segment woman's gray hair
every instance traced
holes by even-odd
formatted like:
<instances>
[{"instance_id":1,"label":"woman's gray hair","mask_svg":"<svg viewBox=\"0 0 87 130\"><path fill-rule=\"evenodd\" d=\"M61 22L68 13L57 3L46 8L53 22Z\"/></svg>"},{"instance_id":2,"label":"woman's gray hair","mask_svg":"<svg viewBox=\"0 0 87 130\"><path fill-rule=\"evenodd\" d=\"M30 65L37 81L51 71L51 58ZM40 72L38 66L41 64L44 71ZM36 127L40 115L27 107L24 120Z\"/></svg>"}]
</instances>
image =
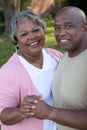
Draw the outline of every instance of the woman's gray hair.
<instances>
[{"instance_id":1,"label":"woman's gray hair","mask_svg":"<svg viewBox=\"0 0 87 130\"><path fill-rule=\"evenodd\" d=\"M34 13L30 10L26 10L21 12L17 15L15 16L13 16L13 17L10 24L9 31L9 35L14 45L15 45L19 44L17 42L16 34L17 28L17 23L22 20L26 18L32 19L37 25L41 26L45 33L46 29L46 25L44 21L43 21L41 17Z\"/></svg>"}]
</instances>

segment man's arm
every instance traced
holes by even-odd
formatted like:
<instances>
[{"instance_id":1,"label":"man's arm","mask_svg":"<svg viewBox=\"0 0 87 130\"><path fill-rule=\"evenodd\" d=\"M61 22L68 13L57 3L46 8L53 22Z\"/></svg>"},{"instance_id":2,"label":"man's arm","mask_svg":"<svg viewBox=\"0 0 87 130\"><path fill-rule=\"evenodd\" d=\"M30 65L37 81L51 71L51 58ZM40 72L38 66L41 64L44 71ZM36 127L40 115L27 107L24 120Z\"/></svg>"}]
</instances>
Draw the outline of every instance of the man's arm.
<instances>
[{"instance_id":1,"label":"man's arm","mask_svg":"<svg viewBox=\"0 0 87 130\"><path fill-rule=\"evenodd\" d=\"M78 110L74 111L63 109L55 108L51 106L50 106L47 104L42 100L37 100L37 103L35 105L35 109L32 109L33 114L34 112L34 117L41 119L48 119L54 121L59 124L64 125L68 127L70 127L74 128L87 130L87 110Z\"/></svg>"}]
</instances>

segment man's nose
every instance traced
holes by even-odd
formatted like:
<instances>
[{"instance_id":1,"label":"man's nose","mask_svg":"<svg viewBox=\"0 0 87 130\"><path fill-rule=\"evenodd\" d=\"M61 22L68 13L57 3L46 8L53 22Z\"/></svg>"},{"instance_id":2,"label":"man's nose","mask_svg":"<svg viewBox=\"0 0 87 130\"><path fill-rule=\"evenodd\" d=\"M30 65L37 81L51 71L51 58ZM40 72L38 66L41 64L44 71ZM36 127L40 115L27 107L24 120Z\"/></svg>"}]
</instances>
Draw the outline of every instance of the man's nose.
<instances>
[{"instance_id":1,"label":"man's nose","mask_svg":"<svg viewBox=\"0 0 87 130\"><path fill-rule=\"evenodd\" d=\"M65 35L66 33L66 29L63 27L61 27L60 30L59 35Z\"/></svg>"}]
</instances>

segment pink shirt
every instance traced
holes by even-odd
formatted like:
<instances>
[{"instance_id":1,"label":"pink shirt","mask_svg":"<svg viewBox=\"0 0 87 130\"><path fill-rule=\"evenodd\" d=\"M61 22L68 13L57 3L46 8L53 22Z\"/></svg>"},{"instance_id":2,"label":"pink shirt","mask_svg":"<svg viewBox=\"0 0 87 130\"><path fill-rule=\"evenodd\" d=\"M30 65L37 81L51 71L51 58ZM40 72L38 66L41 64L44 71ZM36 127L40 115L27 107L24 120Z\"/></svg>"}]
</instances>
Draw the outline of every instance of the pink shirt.
<instances>
[{"instance_id":1,"label":"pink shirt","mask_svg":"<svg viewBox=\"0 0 87 130\"><path fill-rule=\"evenodd\" d=\"M17 54L15 52L14 54L5 65L1 68L0 73L1 77L0 75L0 112L6 107L16 107L20 105L20 103L26 95L39 95L39 94L36 88L35 88L33 83L27 72L23 66L18 58ZM14 125L7 126L2 124L1 129L4 130L35 130L42 130L43 128L43 120L41 120L33 118L28 118L30 119L26 119ZM61 57L62 55L63 54L58 51L52 49L48 49L47 47L46 51L52 55L58 62Z\"/></svg>"}]
</instances>

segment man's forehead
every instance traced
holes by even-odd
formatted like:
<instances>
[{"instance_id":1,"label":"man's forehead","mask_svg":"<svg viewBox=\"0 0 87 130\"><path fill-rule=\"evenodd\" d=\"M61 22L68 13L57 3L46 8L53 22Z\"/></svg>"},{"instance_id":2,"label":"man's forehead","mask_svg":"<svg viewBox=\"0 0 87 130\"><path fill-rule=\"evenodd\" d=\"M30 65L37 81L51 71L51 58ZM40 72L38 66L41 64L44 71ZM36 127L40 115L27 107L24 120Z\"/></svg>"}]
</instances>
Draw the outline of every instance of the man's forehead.
<instances>
[{"instance_id":1,"label":"man's forehead","mask_svg":"<svg viewBox=\"0 0 87 130\"><path fill-rule=\"evenodd\" d=\"M57 22L61 23L59 22L67 22L78 23L82 23L83 19L79 13L78 12L74 12L71 10L66 10L64 11L65 10L62 11L56 15L55 20L55 24Z\"/></svg>"},{"instance_id":2,"label":"man's forehead","mask_svg":"<svg viewBox=\"0 0 87 130\"><path fill-rule=\"evenodd\" d=\"M74 16L76 15L76 13L74 14L75 13L71 10L69 9L64 9L60 11L56 14L56 17L65 17L69 16L67 17Z\"/></svg>"},{"instance_id":3,"label":"man's forehead","mask_svg":"<svg viewBox=\"0 0 87 130\"><path fill-rule=\"evenodd\" d=\"M65 13L65 12L55 17L55 21L72 21L73 19L73 18L77 17L69 13Z\"/></svg>"}]
</instances>

